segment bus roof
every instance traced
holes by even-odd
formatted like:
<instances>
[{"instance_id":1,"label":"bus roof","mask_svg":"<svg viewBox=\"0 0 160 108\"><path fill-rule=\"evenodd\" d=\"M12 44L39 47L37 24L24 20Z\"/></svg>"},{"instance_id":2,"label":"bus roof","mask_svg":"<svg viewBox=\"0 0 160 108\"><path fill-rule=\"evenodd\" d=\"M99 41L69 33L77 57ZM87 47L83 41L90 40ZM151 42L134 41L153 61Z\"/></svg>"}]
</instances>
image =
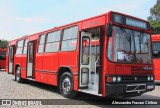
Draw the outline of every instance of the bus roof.
<instances>
[{"instance_id":1,"label":"bus roof","mask_svg":"<svg viewBox=\"0 0 160 108\"><path fill-rule=\"evenodd\" d=\"M109 12L96 16L85 19L71 23L56 27L46 30L36 33L30 35L24 36L20 38L15 39L8 42L10 42L15 41L27 38L28 37L39 35L44 34L47 32L49 32L57 30L62 29L69 26L72 26L81 22L82 22L93 19L103 16L109 16L110 14L110 13L114 12L112 13L117 13L118 14L127 16L132 18L146 22L149 22L147 21L142 19L129 15L128 15L121 13L113 11L109 11Z\"/></svg>"}]
</instances>

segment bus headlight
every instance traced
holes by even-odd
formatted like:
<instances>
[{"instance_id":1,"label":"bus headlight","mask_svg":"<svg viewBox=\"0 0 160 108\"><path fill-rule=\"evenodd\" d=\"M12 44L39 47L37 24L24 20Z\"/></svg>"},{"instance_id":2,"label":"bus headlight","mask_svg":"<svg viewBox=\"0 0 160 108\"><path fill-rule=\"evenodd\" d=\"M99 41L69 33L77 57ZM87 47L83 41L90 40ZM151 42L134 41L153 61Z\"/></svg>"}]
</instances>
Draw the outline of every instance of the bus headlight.
<instances>
[{"instance_id":1,"label":"bus headlight","mask_svg":"<svg viewBox=\"0 0 160 108\"><path fill-rule=\"evenodd\" d=\"M116 82L116 77L113 77L112 81L113 79L113 82Z\"/></svg>"},{"instance_id":2,"label":"bus headlight","mask_svg":"<svg viewBox=\"0 0 160 108\"><path fill-rule=\"evenodd\" d=\"M151 81L155 80L154 79L153 75L152 77L151 75Z\"/></svg>"},{"instance_id":3,"label":"bus headlight","mask_svg":"<svg viewBox=\"0 0 160 108\"><path fill-rule=\"evenodd\" d=\"M109 83L118 83L122 82L122 78L119 76L106 76L106 82Z\"/></svg>"},{"instance_id":4,"label":"bus headlight","mask_svg":"<svg viewBox=\"0 0 160 108\"><path fill-rule=\"evenodd\" d=\"M120 82L121 82L121 77L117 77L117 81Z\"/></svg>"},{"instance_id":5,"label":"bus headlight","mask_svg":"<svg viewBox=\"0 0 160 108\"><path fill-rule=\"evenodd\" d=\"M151 79L151 77L149 75L147 79L149 82Z\"/></svg>"}]
</instances>

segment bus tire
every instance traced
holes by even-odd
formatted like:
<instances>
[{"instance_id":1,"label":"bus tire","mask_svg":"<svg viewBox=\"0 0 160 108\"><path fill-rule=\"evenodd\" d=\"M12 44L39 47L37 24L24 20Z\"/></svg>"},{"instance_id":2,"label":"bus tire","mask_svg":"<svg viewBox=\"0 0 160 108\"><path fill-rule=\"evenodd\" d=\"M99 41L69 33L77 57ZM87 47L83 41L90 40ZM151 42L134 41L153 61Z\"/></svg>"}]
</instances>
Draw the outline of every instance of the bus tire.
<instances>
[{"instance_id":1,"label":"bus tire","mask_svg":"<svg viewBox=\"0 0 160 108\"><path fill-rule=\"evenodd\" d=\"M23 81L23 79L21 77L21 72L20 67L17 67L16 69L16 73L15 78L18 83L22 83Z\"/></svg>"},{"instance_id":2,"label":"bus tire","mask_svg":"<svg viewBox=\"0 0 160 108\"><path fill-rule=\"evenodd\" d=\"M59 88L61 95L67 98L74 98L77 94L76 90L75 92L74 89L72 76L69 72L65 72L65 74L64 72L60 78L59 84Z\"/></svg>"}]
</instances>

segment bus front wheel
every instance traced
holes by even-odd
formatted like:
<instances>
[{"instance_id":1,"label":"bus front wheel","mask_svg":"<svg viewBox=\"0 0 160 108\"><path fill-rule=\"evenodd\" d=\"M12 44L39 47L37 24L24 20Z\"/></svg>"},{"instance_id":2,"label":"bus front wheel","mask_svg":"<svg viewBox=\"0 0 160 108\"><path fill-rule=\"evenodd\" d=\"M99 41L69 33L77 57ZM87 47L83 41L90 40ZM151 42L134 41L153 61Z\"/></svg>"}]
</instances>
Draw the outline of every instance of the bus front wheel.
<instances>
[{"instance_id":1,"label":"bus front wheel","mask_svg":"<svg viewBox=\"0 0 160 108\"><path fill-rule=\"evenodd\" d=\"M21 72L20 67L17 67L16 72L15 78L18 83L22 83L23 79L21 77Z\"/></svg>"},{"instance_id":2,"label":"bus front wheel","mask_svg":"<svg viewBox=\"0 0 160 108\"><path fill-rule=\"evenodd\" d=\"M64 72L66 73L63 73L60 79L59 84L59 88L61 95L67 98L73 98L78 94L76 93L78 92L74 91L73 82L72 75L68 72Z\"/></svg>"}]
</instances>

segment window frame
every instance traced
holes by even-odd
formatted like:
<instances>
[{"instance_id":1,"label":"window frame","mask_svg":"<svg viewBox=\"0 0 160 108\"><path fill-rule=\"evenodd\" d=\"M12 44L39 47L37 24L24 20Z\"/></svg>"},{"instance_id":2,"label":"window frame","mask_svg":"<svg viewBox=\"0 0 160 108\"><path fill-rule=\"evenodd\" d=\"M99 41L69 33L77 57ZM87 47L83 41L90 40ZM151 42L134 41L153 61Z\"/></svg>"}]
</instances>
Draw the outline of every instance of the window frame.
<instances>
[{"instance_id":1,"label":"window frame","mask_svg":"<svg viewBox=\"0 0 160 108\"><path fill-rule=\"evenodd\" d=\"M22 54L24 55L27 55L28 45L28 43L29 41L27 37L25 40L24 38L24 42L23 45L24 43L23 48ZM27 50L26 49L26 53L24 53L24 50L25 46ZM25 45L26 41L28 41L26 47Z\"/></svg>"},{"instance_id":2,"label":"window frame","mask_svg":"<svg viewBox=\"0 0 160 108\"><path fill-rule=\"evenodd\" d=\"M154 45L153 44L156 43L160 43L160 41L152 41L151 45L152 45L152 52L151 54L153 59L160 59L160 57L155 57L155 55L153 53L154 51L158 51L153 49ZM157 55L159 55L159 51L160 52L159 50Z\"/></svg>"},{"instance_id":3,"label":"window frame","mask_svg":"<svg viewBox=\"0 0 160 108\"><path fill-rule=\"evenodd\" d=\"M89 37L83 36L82 39L82 44L85 38L88 38L89 42L89 46L86 47L87 48L88 47L88 53L87 51L88 59L87 57L88 61L87 63L84 63L83 57L85 52L85 48L84 46L83 48L83 43L81 47L82 47L82 52L81 57L82 55L81 59L81 63L84 65L89 65L90 64L91 54L91 41Z\"/></svg>"},{"instance_id":4,"label":"window frame","mask_svg":"<svg viewBox=\"0 0 160 108\"><path fill-rule=\"evenodd\" d=\"M26 39L21 39L23 40L18 40L16 43L16 51L15 55L23 55L24 44L24 40ZM20 54L17 54L17 50L18 48L22 48L22 50ZM23 43L22 47L19 47L18 44L20 41L23 41Z\"/></svg>"},{"instance_id":5,"label":"window frame","mask_svg":"<svg viewBox=\"0 0 160 108\"><path fill-rule=\"evenodd\" d=\"M116 62L112 60L110 60L109 56L108 58L108 54L109 50L108 52L109 48L109 39L111 38L110 36L107 40L106 47L107 45L106 49L107 53L106 51L106 56L107 60L111 63L122 64L120 62ZM124 63L123 61L123 64L138 64L147 65L145 64L149 65L152 65L153 64L152 59L151 62L152 63ZM127 27L124 27L124 28L138 32L140 32L141 34L142 31L136 29L132 29ZM149 48L153 47L152 46L151 43L152 45L151 39L152 41L151 36L151 34L147 32L142 32L145 33L149 34L150 38L150 47ZM151 59L154 58L152 56L152 52L150 51L149 50L148 55L150 52ZM121 27L117 25L113 25L112 24L112 28L113 30L113 26L116 27ZM145 54L147 53L142 53ZM138 54L137 52L136 54ZM134 39L134 41L135 41L135 40ZM112 46L111 45L111 47L112 47Z\"/></svg>"},{"instance_id":6,"label":"window frame","mask_svg":"<svg viewBox=\"0 0 160 108\"><path fill-rule=\"evenodd\" d=\"M79 39L79 26L78 25L75 25L65 28L62 29L62 31L61 31L61 43L60 43L60 49L59 49L61 52L73 52L77 50L78 39ZM76 38L69 38L69 39L65 39L63 40L63 36L64 36L64 31L65 29L69 29L70 30L72 27L77 27L77 37ZM75 40L76 39L77 42L76 43L76 46L74 50L67 50L67 51L64 51L62 50L62 43L63 43L63 41L70 41L70 40ZM70 32L70 31L69 31Z\"/></svg>"},{"instance_id":7,"label":"window frame","mask_svg":"<svg viewBox=\"0 0 160 108\"><path fill-rule=\"evenodd\" d=\"M39 52L39 46L43 44L40 44L41 36L43 36L44 35L45 39L44 37L44 41L43 45L45 46L46 40L46 35L48 35L44 33L44 34L40 34L38 40L38 44L37 53L40 54L44 53L44 48L43 46L43 51L41 52Z\"/></svg>"},{"instance_id":8,"label":"window frame","mask_svg":"<svg viewBox=\"0 0 160 108\"><path fill-rule=\"evenodd\" d=\"M55 30L57 31L52 31L46 34L46 36L45 41L46 39L44 49L44 53L54 53L59 52L60 48L61 40L61 30ZM56 33L54 32L59 32L59 37L60 35L59 41L55 40L57 41L49 42L47 43L48 38L48 34L52 33ZM59 42L58 50L57 51L47 52L46 51L46 45L49 44L56 43Z\"/></svg>"}]
</instances>

